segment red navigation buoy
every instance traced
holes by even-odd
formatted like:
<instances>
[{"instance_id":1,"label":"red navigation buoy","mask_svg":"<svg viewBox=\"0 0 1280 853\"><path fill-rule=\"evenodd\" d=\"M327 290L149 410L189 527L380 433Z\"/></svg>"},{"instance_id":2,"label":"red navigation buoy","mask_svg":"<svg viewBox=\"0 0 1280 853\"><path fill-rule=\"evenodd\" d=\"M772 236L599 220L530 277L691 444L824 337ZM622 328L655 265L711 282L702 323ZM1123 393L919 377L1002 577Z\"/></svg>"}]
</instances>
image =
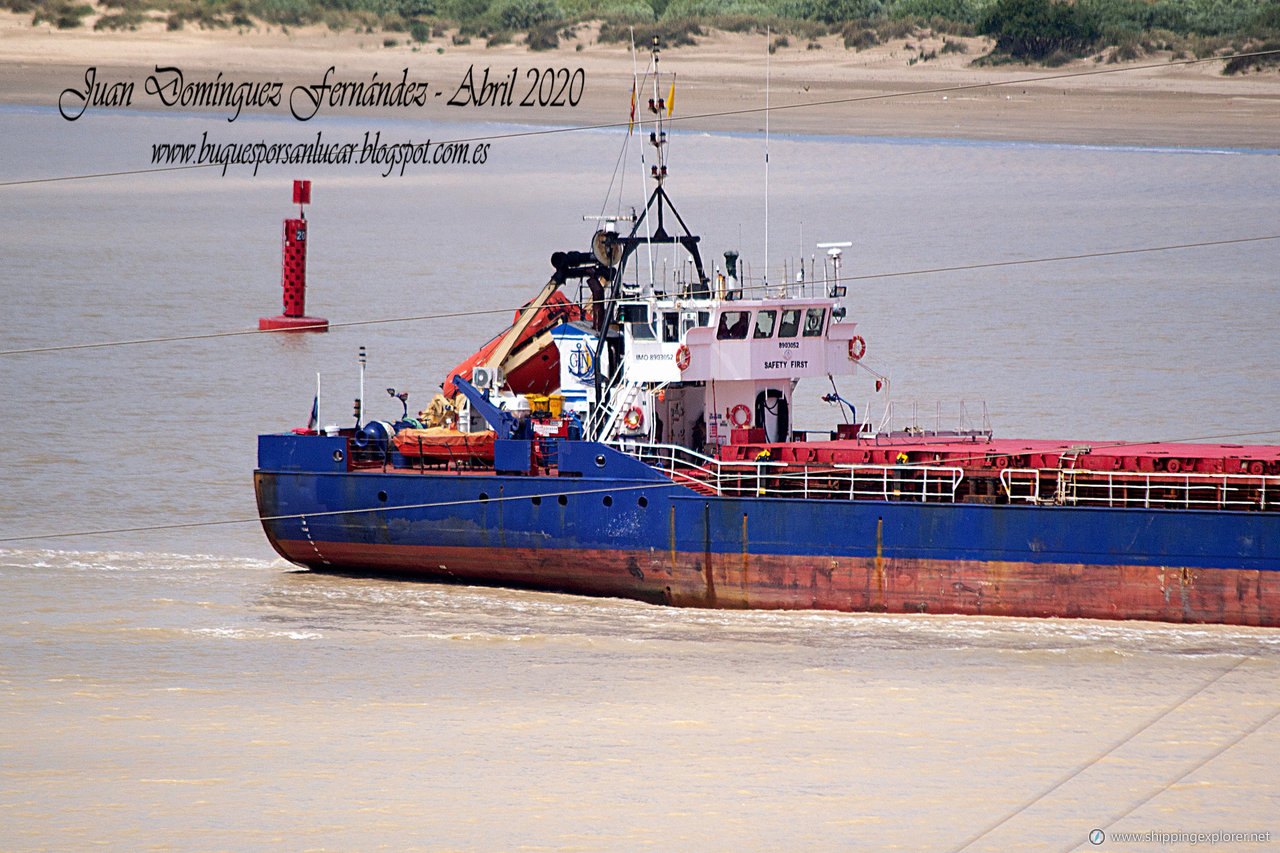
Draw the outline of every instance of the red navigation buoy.
<instances>
[{"instance_id":1,"label":"red navigation buoy","mask_svg":"<svg viewBox=\"0 0 1280 853\"><path fill-rule=\"evenodd\" d=\"M310 181L293 181L293 201L299 205L299 219L285 219L282 246L282 275L283 311L280 315L259 318L259 330L306 331L328 331L328 319L305 316L306 263L306 246L307 226L302 206L310 202Z\"/></svg>"}]
</instances>

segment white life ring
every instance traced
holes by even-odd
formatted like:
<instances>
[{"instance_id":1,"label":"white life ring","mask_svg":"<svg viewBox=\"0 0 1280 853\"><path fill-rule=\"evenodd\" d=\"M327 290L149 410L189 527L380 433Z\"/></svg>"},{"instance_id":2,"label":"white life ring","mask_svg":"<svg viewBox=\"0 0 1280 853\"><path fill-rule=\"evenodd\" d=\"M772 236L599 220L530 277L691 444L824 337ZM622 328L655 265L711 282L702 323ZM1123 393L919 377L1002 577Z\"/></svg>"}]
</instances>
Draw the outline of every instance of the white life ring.
<instances>
[{"instance_id":1,"label":"white life ring","mask_svg":"<svg viewBox=\"0 0 1280 853\"><path fill-rule=\"evenodd\" d=\"M746 428L751 422L751 414L749 409L746 405L738 404L730 411L730 419L734 426L738 428Z\"/></svg>"},{"instance_id":2,"label":"white life ring","mask_svg":"<svg viewBox=\"0 0 1280 853\"><path fill-rule=\"evenodd\" d=\"M644 418L642 410L638 407L633 406L627 412L623 419L623 423L626 429L630 431L637 431L643 428Z\"/></svg>"},{"instance_id":3,"label":"white life ring","mask_svg":"<svg viewBox=\"0 0 1280 853\"><path fill-rule=\"evenodd\" d=\"M861 359L866 351L866 345L865 341L860 335L856 335L848 342L848 355L850 360L857 361Z\"/></svg>"}]
</instances>

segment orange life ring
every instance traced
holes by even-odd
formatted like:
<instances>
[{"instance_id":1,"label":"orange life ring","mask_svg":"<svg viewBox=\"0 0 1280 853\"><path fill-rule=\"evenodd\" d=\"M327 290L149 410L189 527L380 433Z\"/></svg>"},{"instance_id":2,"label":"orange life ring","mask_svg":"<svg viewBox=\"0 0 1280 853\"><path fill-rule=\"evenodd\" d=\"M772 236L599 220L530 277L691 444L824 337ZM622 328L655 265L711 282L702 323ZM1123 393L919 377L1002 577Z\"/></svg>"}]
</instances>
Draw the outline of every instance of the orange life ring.
<instances>
[{"instance_id":1,"label":"orange life ring","mask_svg":"<svg viewBox=\"0 0 1280 853\"><path fill-rule=\"evenodd\" d=\"M625 415L623 421L625 428L630 431L638 431L643 427L644 419L642 410L638 407L633 406Z\"/></svg>"},{"instance_id":2,"label":"orange life ring","mask_svg":"<svg viewBox=\"0 0 1280 853\"><path fill-rule=\"evenodd\" d=\"M751 423L751 414L749 408L742 404L738 404L730 411L730 419L734 426L738 428L745 428ZM741 420L738 418L741 414Z\"/></svg>"},{"instance_id":3,"label":"orange life ring","mask_svg":"<svg viewBox=\"0 0 1280 853\"><path fill-rule=\"evenodd\" d=\"M683 371L688 368L691 362L691 353L687 345L681 344L676 353L676 364L679 370Z\"/></svg>"},{"instance_id":4,"label":"orange life ring","mask_svg":"<svg viewBox=\"0 0 1280 853\"><path fill-rule=\"evenodd\" d=\"M854 361L860 360L866 352L866 345L865 341L860 335L856 335L848 342L848 354L850 359Z\"/></svg>"}]
</instances>

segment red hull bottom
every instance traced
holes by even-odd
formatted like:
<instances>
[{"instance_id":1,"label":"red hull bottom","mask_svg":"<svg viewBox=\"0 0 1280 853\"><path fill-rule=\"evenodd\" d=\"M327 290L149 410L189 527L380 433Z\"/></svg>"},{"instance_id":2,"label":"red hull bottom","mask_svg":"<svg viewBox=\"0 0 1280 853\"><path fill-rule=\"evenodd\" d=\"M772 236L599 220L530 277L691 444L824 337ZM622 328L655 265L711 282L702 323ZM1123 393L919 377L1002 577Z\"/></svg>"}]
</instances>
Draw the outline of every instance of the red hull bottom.
<instances>
[{"instance_id":1,"label":"red hull bottom","mask_svg":"<svg viewBox=\"0 0 1280 853\"><path fill-rule=\"evenodd\" d=\"M696 554L677 552L420 547L298 541L272 541L283 557L321 571L400 574L486 585L514 586L580 594L621 597L680 606L746 609L810 609L848 611L1117 619L1280 627L1280 572L1234 569L1186 569L1157 567L776 556L749 554Z\"/></svg>"}]
</instances>

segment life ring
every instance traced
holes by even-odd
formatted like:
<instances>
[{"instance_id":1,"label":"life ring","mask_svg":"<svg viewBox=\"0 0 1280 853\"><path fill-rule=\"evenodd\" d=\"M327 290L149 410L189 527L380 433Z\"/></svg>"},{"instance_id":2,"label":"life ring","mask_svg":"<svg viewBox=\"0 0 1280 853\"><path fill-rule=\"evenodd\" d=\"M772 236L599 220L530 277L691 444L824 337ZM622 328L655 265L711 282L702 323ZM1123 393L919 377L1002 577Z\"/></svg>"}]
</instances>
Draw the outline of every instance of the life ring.
<instances>
[{"instance_id":1,"label":"life ring","mask_svg":"<svg viewBox=\"0 0 1280 853\"><path fill-rule=\"evenodd\" d=\"M738 404L730 411L730 419L734 426L738 428L745 428L751 423L751 414L749 408L742 404Z\"/></svg>"},{"instance_id":2,"label":"life ring","mask_svg":"<svg viewBox=\"0 0 1280 853\"><path fill-rule=\"evenodd\" d=\"M630 431L638 431L643 427L644 419L642 410L638 407L633 406L626 414L623 419L623 423L626 429Z\"/></svg>"},{"instance_id":3,"label":"life ring","mask_svg":"<svg viewBox=\"0 0 1280 853\"><path fill-rule=\"evenodd\" d=\"M676 353L676 364L679 370L683 371L687 369L691 362L691 353L688 346L681 344Z\"/></svg>"},{"instance_id":4,"label":"life ring","mask_svg":"<svg viewBox=\"0 0 1280 853\"><path fill-rule=\"evenodd\" d=\"M866 344L864 339L860 336L856 335L848 342L848 355L850 360L857 361L861 359L866 351Z\"/></svg>"},{"instance_id":5,"label":"life ring","mask_svg":"<svg viewBox=\"0 0 1280 853\"><path fill-rule=\"evenodd\" d=\"M1170 473L1177 473L1181 471L1182 466L1180 460L1176 459L1169 459L1166 463L1166 470Z\"/></svg>"}]
</instances>

